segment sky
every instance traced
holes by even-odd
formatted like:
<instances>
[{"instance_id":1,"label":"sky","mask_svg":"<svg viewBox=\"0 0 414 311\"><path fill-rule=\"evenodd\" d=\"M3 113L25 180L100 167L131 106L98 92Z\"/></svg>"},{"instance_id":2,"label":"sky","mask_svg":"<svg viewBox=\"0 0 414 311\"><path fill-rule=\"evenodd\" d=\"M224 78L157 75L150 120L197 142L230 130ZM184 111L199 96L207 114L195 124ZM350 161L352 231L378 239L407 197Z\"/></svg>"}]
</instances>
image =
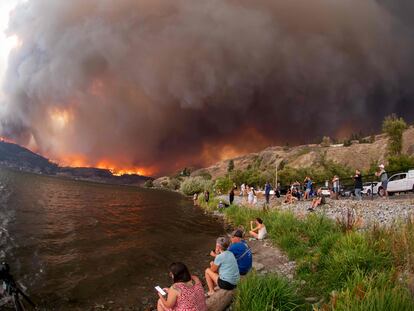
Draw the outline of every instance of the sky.
<instances>
[{"instance_id":1,"label":"sky","mask_svg":"<svg viewBox=\"0 0 414 311\"><path fill-rule=\"evenodd\" d=\"M91 166L155 175L167 174L189 166L207 166L219 160L262 149L270 145L290 145L319 142L323 136L346 139L353 133L373 134L380 131L383 118L394 112L410 122L414 122L414 1L410 0L212 0L206 1L184 0L34 0L19 4L10 18L8 29L15 39L0 38L1 51L0 72L4 79L0 101L0 135L35 151L62 165ZM1 0L1 29L7 25L7 13L16 1ZM14 45L6 64L5 60L10 49Z\"/></svg>"}]
</instances>

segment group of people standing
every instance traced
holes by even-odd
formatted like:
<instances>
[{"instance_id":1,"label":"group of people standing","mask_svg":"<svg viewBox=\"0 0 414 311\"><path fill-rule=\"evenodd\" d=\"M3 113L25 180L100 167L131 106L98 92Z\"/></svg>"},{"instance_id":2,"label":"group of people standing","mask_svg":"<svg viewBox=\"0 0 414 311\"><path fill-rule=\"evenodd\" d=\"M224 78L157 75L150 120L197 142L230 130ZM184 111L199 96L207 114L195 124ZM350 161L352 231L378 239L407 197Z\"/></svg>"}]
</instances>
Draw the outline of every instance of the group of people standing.
<instances>
[{"instance_id":1,"label":"group of people standing","mask_svg":"<svg viewBox=\"0 0 414 311\"><path fill-rule=\"evenodd\" d=\"M215 249L209 253L214 259L205 271L205 277L208 289L207 294L204 294L204 289L201 281L197 276L191 275L188 269L184 263L178 262L172 263L169 268L169 274L172 279L173 285L169 288L163 288L168 295L164 296L159 293L159 299L157 305L157 311L207 311L206 299L215 293L216 289L231 290L236 288L241 276L246 274L252 269L253 257L252 252L246 241L243 239L244 233L242 229L237 229L232 232L230 236L222 236L216 239ZM253 237L260 239L265 238L267 233L266 228L263 222L259 217L250 222L251 231L248 233Z\"/></svg>"},{"instance_id":2,"label":"group of people standing","mask_svg":"<svg viewBox=\"0 0 414 311\"><path fill-rule=\"evenodd\" d=\"M242 184L240 188L240 193L238 194L242 197L246 196L247 198L247 202L249 205L253 205L257 204L257 197L255 188L253 186L249 186L244 184Z\"/></svg>"}]
</instances>

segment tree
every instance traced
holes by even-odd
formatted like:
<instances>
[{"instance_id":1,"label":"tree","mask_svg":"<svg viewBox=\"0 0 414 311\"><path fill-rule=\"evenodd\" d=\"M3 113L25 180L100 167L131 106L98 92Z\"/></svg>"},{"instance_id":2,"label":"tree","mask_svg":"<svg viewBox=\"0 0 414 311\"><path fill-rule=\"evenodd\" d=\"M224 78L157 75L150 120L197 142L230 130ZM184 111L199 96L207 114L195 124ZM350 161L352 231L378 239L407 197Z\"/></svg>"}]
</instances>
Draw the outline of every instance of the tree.
<instances>
[{"instance_id":1,"label":"tree","mask_svg":"<svg viewBox=\"0 0 414 311\"><path fill-rule=\"evenodd\" d=\"M405 172L409 170L414 168L414 157L403 154L396 156L390 156L388 159L388 163L387 170L392 172L393 171L401 171Z\"/></svg>"},{"instance_id":2,"label":"tree","mask_svg":"<svg viewBox=\"0 0 414 311\"><path fill-rule=\"evenodd\" d=\"M214 186L215 190L219 193L224 194L228 192L233 186L233 184L232 180L226 177L220 177L216 179Z\"/></svg>"},{"instance_id":3,"label":"tree","mask_svg":"<svg viewBox=\"0 0 414 311\"><path fill-rule=\"evenodd\" d=\"M321 145L323 147L329 147L331 145L331 141L330 137L326 136L324 136L322 140Z\"/></svg>"},{"instance_id":4,"label":"tree","mask_svg":"<svg viewBox=\"0 0 414 311\"><path fill-rule=\"evenodd\" d=\"M234 169L234 161L231 159L228 164L227 172L229 172L229 173L233 171Z\"/></svg>"},{"instance_id":5,"label":"tree","mask_svg":"<svg viewBox=\"0 0 414 311\"><path fill-rule=\"evenodd\" d=\"M382 129L385 134L389 137L388 151L390 156L400 155L402 150L402 136L404 131L407 127L407 125L403 118L399 118L394 114L386 117L383 122Z\"/></svg>"}]
</instances>

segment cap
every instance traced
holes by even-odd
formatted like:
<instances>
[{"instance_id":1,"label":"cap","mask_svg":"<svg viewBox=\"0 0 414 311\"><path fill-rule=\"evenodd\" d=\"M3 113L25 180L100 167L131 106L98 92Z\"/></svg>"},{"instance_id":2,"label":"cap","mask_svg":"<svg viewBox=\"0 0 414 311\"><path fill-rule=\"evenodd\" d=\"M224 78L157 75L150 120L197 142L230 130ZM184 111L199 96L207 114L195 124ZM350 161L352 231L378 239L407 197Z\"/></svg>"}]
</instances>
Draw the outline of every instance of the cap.
<instances>
[{"instance_id":1,"label":"cap","mask_svg":"<svg viewBox=\"0 0 414 311\"><path fill-rule=\"evenodd\" d=\"M243 236L243 232L239 229L238 229L234 231L233 230L232 237L237 237L242 238Z\"/></svg>"}]
</instances>

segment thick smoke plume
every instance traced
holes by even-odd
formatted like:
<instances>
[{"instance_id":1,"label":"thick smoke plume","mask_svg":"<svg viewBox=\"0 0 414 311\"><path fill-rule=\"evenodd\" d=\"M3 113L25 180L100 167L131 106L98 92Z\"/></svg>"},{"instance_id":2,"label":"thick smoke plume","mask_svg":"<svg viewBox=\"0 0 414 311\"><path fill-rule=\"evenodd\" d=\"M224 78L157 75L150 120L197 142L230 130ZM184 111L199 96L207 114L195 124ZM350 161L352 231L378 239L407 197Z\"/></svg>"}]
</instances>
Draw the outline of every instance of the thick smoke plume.
<instances>
[{"instance_id":1,"label":"thick smoke plume","mask_svg":"<svg viewBox=\"0 0 414 311\"><path fill-rule=\"evenodd\" d=\"M266 0L259 1L243 0L74 0L68 1L30 0L19 5L12 14L8 32L20 39L21 45L11 53L4 91L8 97L0 106L1 134L23 144L36 147L38 151L54 159L64 162L92 164L114 163L119 167L145 167L156 173L167 172L191 164L198 165L240 152L257 149L267 144L310 142L323 135L333 136L360 130L367 131L377 130L383 117L392 112L400 114L410 121L414 118L414 21L414 2L410 0Z\"/></svg>"}]
</instances>

